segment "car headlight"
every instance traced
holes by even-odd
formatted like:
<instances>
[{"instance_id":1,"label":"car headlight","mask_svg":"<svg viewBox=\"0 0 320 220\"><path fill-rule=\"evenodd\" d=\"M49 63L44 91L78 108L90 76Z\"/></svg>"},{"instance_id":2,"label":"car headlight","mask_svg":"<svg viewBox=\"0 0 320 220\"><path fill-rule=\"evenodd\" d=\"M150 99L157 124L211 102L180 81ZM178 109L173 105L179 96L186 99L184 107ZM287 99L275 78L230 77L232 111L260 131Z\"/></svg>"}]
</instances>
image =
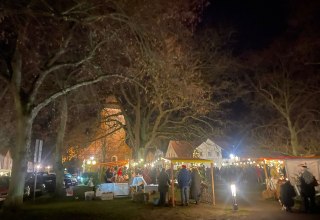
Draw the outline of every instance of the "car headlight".
<instances>
[{"instance_id":1,"label":"car headlight","mask_svg":"<svg viewBox=\"0 0 320 220\"><path fill-rule=\"evenodd\" d=\"M26 186L24 190L24 195L26 196L30 196L30 191L31 191L29 186Z\"/></svg>"}]
</instances>

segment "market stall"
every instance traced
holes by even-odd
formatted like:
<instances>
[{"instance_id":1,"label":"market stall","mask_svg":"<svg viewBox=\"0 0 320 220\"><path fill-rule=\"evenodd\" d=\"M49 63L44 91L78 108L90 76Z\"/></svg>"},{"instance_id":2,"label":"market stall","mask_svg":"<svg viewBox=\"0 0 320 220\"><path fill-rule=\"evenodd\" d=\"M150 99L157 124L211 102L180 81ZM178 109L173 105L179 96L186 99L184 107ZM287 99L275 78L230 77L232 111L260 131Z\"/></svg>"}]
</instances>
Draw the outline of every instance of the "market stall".
<instances>
[{"instance_id":1,"label":"market stall","mask_svg":"<svg viewBox=\"0 0 320 220\"><path fill-rule=\"evenodd\" d=\"M301 166L304 166L308 168L308 169L314 176L319 183L320 179L320 158L314 157L300 157L302 158L286 159L285 161L285 165L287 176L291 183L294 187L296 191L297 195L300 195L300 187L299 178L301 174L303 167ZM316 190L320 195L320 186L316 186Z\"/></svg>"},{"instance_id":2,"label":"market stall","mask_svg":"<svg viewBox=\"0 0 320 220\"><path fill-rule=\"evenodd\" d=\"M127 160L118 160L120 161L116 161L106 162L98 163L97 165L99 168L99 177L100 181L104 181L105 172L107 169L108 168L113 168L118 167L116 168L124 167L129 165L129 161ZM116 179L112 182L127 182L128 177L124 175L123 177Z\"/></svg>"},{"instance_id":3,"label":"market stall","mask_svg":"<svg viewBox=\"0 0 320 220\"><path fill-rule=\"evenodd\" d=\"M295 189L297 195L300 195L300 190L299 186L300 184L298 180L302 170L302 165L306 165L319 182L320 178L320 157L310 157L288 156L274 156L272 157L263 157L251 159L252 165L254 164L258 166L263 167L266 185L266 189L262 195L266 198L276 197L274 198L279 199L280 186L283 182L285 178L288 178ZM319 186L315 189L319 192Z\"/></svg>"},{"instance_id":4,"label":"market stall","mask_svg":"<svg viewBox=\"0 0 320 220\"><path fill-rule=\"evenodd\" d=\"M119 177L115 176L115 177L112 182L102 183L97 186L96 194L97 198L105 194L109 194L112 193L112 196L115 197L128 196L129 194L129 184L127 178ZM100 179L101 181L105 181L105 170L108 168L118 168L128 165L128 160L123 160L119 161L116 161L100 163L96 163L99 168L100 172Z\"/></svg>"},{"instance_id":5,"label":"market stall","mask_svg":"<svg viewBox=\"0 0 320 220\"><path fill-rule=\"evenodd\" d=\"M185 163L188 164L211 164L211 177L212 195L212 205L215 205L215 201L214 184L213 165L213 161L211 160L202 159L194 158L164 158L169 161L170 161L171 165L171 194L172 204L173 208L175 205L175 201L174 186L175 182L174 181L174 171L173 173L174 167L175 165L180 163L181 164Z\"/></svg>"}]
</instances>

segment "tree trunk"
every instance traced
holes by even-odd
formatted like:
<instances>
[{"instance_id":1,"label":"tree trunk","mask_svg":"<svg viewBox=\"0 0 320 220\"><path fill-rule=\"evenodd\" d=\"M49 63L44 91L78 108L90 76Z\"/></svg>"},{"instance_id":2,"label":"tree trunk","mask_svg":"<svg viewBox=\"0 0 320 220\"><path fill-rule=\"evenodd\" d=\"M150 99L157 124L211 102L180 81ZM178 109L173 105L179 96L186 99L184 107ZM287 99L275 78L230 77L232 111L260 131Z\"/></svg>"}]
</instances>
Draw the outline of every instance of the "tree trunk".
<instances>
[{"instance_id":1,"label":"tree trunk","mask_svg":"<svg viewBox=\"0 0 320 220\"><path fill-rule=\"evenodd\" d=\"M14 210L18 209L22 206L23 200L24 188L25 180L27 169L27 154L30 148L30 140L32 123L31 122L30 117L26 116L21 116L18 119L18 127L17 144L15 148L13 148L13 155L12 153L13 159L12 168L11 183L9 187L9 194L5 202L5 207L9 209Z\"/></svg>"},{"instance_id":2,"label":"tree trunk","mask_svg":"<svg viewBox=\"0 0 320 220\"><path fill-rule=\"evenodd\" d=\"M5 207L13 210L18 209L22 206L23 200L24 188L25 180L27 169L27 154L30 148L30 144L31 130L32 124L29 116L21 116L18 120L18 127L17 144L15 148L13 148L13 155L12 153L13 159L12 168L11 183L9 189L9 194L5 202Z\"/></svg>"},{"instance_id":3,"label":"tree trunk","mask_svg":"<svg viewBox=\"0 0 320 220\"><path fill-rule=\"evenodd\" d=\"M107 157L107 142L106 138L103 138L101 141L101 149L102 155L101 162L103 162L103 163L107 161L106 159Z\"/></svg>"},{"instance_id":4,"label":"tree trunk","mask_svg":"<svg viewBox=\"0 0 320 220\"><path fill-rule=\"evenodd\" d=\"M104 162L103 163L107 162L106 158L107 156L107 142L106 137L101 140L101 151L102 157L100 162ZM105 175L106 167L104 166L100 166L100 174L99 172L100 180L101 182L105 182Z\"/></svg>"},{"instance_id":5,"label":"tree trunk","mask_svg":"<svg viewBox=\"0 0 320 220\"><path fill-rule=\"evenodd\" d=\"M134 147L133 145L134 153L134 158L135 160L144 159L139 156L141 156L139 152L141 147L141 118L140 105L136 105L138 106L135 110L135 117L134 132ZM139 101L138 103L140 103Z\"/></svg>"},{"instance_id":6,"label":"tree trunk","mask_svg":"<svg viewBox=\"0 0 320 220\"><path fill-rule=\"evenodd\" d=\"M16 49L14 57L12 61L11 71L12 77L11 76L10 90L13 97L15 106L17 121L17 135L16 146L12 148L11 152L13 161L12 166L12 172L8 195L4 206L6 210L14 210L18 209L22 206L23 200L25 180L27 169L27 157L30 150L31 139L31 135L33 119L34 118L29 108L30 106L25 97L21 95L21 65L22 67L21 57L18 49Z\"/></svg>"},{"instance_id":7,"label":"tree trunk","mask_svg":"<svg viewBox=\"0 0 320 220\"><path fill-rule=\"evenodd\" d=\"M298 156L299 141L298 138L297 133L293 126L292 125L291 120L289 119L287 119L288 126L290 134L290 141L292 152L292 153L294 156Z\"/></svg>"},{"instance_id":8,"label":"tree trunk","mask_svg":"<svg viewBox=\"0 0 320 220\"><path fill-rule=\"evenodd\" d=\"M64 138L66 127L68 115L67 102L67 97L63 95L62 99L61 104L61 115L60 126L58 132L56 144L55 155L55 165L54 169L56 173L56 181L55 196L57 197L61 197L65 195L63 180L64 182L64 171L62 161L62 151L64 144Z\"/></svg>"},{"instance_id":9,"label":"tree trunk","mask_svg":"<svg viewBox=\"0 0 320 220\"><path fill-rule=\"evenodd\" d=\"M143 147L139 148L138 158L139 157L141 159L145 160L145 147Z\"/></svg>"},{"instance_id":10,"label":"tree trunk","mask_svg":"<svg viewBox=\"0 0 320 220\"><path fill-rule=\"evenodd\" d=\"M12 148L13 149L12 154L13 158L11 182L10 184L8 196L5 202L5 208L9 210L14 210L18 209L22 206L23 202L24 188L25 180L27 169L27 154L30 149L30 145L31 139L30 141L32 126L32 117L28 115L19 114L17 120L18 120L17 137L17 142L16 147Z\"/></svg>"},{"instance_id":11,"label":"tree trunk","mask_svg":"<svg viewBox=\"0 0 320 220\"><path fill-rule=\"evenodd\" d=\"M294 129L293 128L292 132L290 128L290 141L293 155L296 156L298 156L299 143L297 135Z\"/></svg>"}]
</instances>

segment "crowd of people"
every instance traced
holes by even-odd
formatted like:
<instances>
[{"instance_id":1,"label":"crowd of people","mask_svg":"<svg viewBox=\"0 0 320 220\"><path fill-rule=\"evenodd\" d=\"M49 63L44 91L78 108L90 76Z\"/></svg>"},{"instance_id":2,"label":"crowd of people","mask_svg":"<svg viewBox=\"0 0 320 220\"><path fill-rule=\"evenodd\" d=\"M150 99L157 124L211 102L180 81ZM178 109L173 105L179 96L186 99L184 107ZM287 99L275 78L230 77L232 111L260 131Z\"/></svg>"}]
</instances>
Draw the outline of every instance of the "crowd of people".
<instances>
[{"instance_id":1,"label":"crowd of people","mask_svg":"<svg viewBox=\"0 0 320 220\"><path fill-rule=\"evenodd\" d=\"M112 183L117 182L121 183L122 182L127 182L129 179L128 170L126 166L121 167L117 167L118 166L114 167L108 167L105 173L104 178L105 182L108 183Z\"/></svg>"},{"instance_id":2,"label":"crowd of people","mask_svg":"<svg viewBox=\"0 0 320 220\"><path fill-rule=\"evenodd\" d=\"M294 198L297 192L286 177L285 168L276 170L274 166L266 166L265 170L260 165L254 165L238 166L232 165L219 168L215 167L214 170L214 179L217 184L222 183L220 184L235 182L238 184L246 184L250 183L257 184L267 183L266 174L271 179L277 180L277 184L279 193L278 198L282 205L284 210L291 212L294 205ZM166 204L167 196L171 182L171 170L163 168L139 167L128 168L124 166L125 167L120 167L108 168L105 173L105 183L120 182L127 182L136 176L142 176L148 185L151 184L158 184L158 190L160 194L159 205L162 206L169 205ZM181 165L178 169L174 171L174 177L180 190L181 200L181 206L189 206L190 196L194 200L195 204L199 204L202 188L202 182L211 183L211 169L204 166L192 167L188 170L186 165ZM305 212L313 212L315 208L315 188L318 184L316 179L305 165L304 168L299 177L299 184L301 196L303 200L304 208Z\"/></svg>"},{"instance_id":3,"label":"crowd of people","mask_svg":"<svg viewBox=\"0 0 320 220\"><path fill-rule=\"evenodd\" d=\"M186 165L182 165L181 169L177 172L177 175L176 175L181 197L181 205L184 206L188 206L189 204L189 195L191 195L195 202L195 204L199 204L200 197L201 193L201 177L199 172L197 168L195 167L194 167L190 170L187 169ZM171 183L169 175L165 168L162 168L160 173L158 177L158 190L160 194L159 206L166 206L166 196L168 192Z\"/></svg>"}]
</instances>

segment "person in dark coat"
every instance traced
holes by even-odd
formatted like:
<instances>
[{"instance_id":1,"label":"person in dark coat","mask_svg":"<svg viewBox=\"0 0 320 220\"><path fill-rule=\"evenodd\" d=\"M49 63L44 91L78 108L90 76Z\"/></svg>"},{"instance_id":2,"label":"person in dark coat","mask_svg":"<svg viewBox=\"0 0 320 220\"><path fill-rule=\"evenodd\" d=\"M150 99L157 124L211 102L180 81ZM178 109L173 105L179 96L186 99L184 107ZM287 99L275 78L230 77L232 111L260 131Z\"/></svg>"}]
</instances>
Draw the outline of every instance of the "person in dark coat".
<instances>
[{"instance_id":1,"label":"person in dark coat","mask_svg":"<svg viewBox=\"0 0 320 220\"><path fill-rule=\"evenodd\" d=\"M196 204L200 204L199 203L201 192L201 178L198 170L195 166L192 170L191 177L191 193L192 197L195 201Z\"/></svg>"},{"instance_id":2,"label":"person in dark coat","mask_svg":"<svg viewBox=\"0 0 320 220\"><path fill-rule=\"evenodd\" d=\"M160 197L159 204L157 205L162 205L164 206L166 202L166 195L169 189L170 181L168 174L166 172L165 168L162 168L162 169L158 177L158 190L160 193Z\"/></svg>"},{"instance_id":3,"label":"person in dark coat","mask_svg":"<svg viewBox=\"0 0 320 220\"><path fill-rule=\"evenodd\" d=\"M182 165L182 169L179 171L178 176L177 178L179 187L181 192L181 200L182 206L184 205L188 206L189 204L189 194L190 190L191 176L190 172L186 169L186 165Z\"/></svg>"},{"instance_id":4,"label":"person in dark coat","mask_svg":"<svg viewBox=\"0 0 320 220\"><path fill-rule=\"evenodd\" d=\"M109 167L106 171L105 176L105 182L108 183L112 183L113 181L112 180L114 176L114 175L110 168Z\"/></svg>"},{"instance_id":5,"label":"person in dark coat","mask_svg":"<svg viewBox=\"0 0 320 220\"><path fill-rule=\"evenodd\" d=\"M280 186L280 200L282 204L285 208L287 212L292 212L292 208L294 205L294 201L293 199L296 195L296 193L293 186L291 184L288 180Z\"/></svg>"},{"instance_id":6,"label":"person in dark coat","mask_svg":"<svg viewBox=\"0 0 320 220\"><path fill-rule=\"evenodd\" d=\"M299 179L300 181L301 192L301 196L303 197L305 212L313 212L315 208L315 186L319 185L318 184L317 181L311 172L309 172L307 166L303 166L304 169Z\"/></svg>"}]
</instances>

